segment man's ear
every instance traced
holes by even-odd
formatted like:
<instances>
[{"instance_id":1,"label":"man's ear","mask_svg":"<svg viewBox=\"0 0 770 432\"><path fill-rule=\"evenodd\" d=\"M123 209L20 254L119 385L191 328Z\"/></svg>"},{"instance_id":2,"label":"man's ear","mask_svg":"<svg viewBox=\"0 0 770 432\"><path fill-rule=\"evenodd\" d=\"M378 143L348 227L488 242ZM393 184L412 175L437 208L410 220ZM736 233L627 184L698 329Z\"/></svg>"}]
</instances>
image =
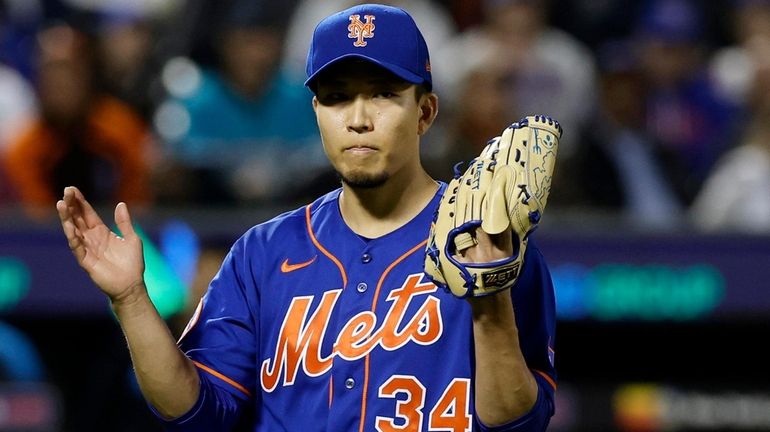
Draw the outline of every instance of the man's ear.
<instances>
[{"instance_id":1,"label":"man's ear","mask_svg":"<svg viewBox=\"0 0 770 432\"><path fill-rule=\"evenodd\" d=\"M319 102L318 101L317 96L314 95L312 101L313 110L317 113L317 107Z\"/></svg>"},{"instance_id":2,"label":"man's ear","mask_svg":"<svg viewBox=\"0 0 770 432\"><path fill-rule=\"evenodd\" d=\"M429 129L433 123L438 113L438 96L434 93L427 93L422 95L419 102L419 109L420 113L418 121L418 134L421 135L425 134Z\"/></svg>"}]
</instances>

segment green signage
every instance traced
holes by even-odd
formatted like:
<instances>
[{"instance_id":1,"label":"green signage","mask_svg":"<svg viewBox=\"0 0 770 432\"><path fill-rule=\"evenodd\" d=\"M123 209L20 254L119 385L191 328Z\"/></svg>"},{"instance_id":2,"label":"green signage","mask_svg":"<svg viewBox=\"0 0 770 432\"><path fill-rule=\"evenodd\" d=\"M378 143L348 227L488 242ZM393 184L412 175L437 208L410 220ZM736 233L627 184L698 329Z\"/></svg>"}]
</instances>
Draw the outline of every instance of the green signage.
<instances>
[{"instance_id":1,"label":"green signage","mask_svg":"<svg viewBox=\"0 0 770 432\"><path fill-rule=\"evenodd\" d=\"M723 299L725 292L725 281L720 271L711 265L702 264L680 267L669 265L636 265L621 263L610 263L589 267L572 264L557 266L553 273L557 299L557 310L561 318L570 319L591 318L601 320L691 320L706 317L714 311Z\"/></svg>"},{"instance_id":2,"label":"green signage","mask_svg":"<svg viewBox=\"0 0 770 432\"><path fill-rule=\"evenodd\" d=\"M593 304L594 318L608 320L631 318L647 320L660 320L664 319L687 320L698 318L708 314L717 306L723 295L724 283L720 273L710 266L700 265L682 268L659 265L650 265L642 266L608 264L595 267L591 273L594 280Z\"/></svg>"},{"instance_id":3,"label":"green signage","mask_svg":"<svg viewBox=\"0 0 770 432\"><path fill-rule=\"evenodd\" d=\"M18 259L10 257L0 257L0 311L10 310L16 306L23 298L29 290L31 279L30 271L24 262Z\"/></svg>"}]
</instances>

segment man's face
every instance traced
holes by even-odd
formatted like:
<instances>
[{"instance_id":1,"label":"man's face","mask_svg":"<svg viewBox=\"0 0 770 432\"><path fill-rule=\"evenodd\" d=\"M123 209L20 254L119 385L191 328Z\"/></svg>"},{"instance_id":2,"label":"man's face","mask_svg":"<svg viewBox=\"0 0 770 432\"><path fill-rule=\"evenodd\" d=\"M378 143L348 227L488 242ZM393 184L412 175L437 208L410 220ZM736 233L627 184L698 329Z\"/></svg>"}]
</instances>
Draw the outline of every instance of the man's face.
<instances>
[{"instance_id":1,"label":"man's face","mask_svg":"<svg viewBox=\"0 0 770 432\"><path fill-rule=\"evenodd\" d=\"M348 186L363 188L378 187L394 176L408 176L420 170L419 149L419 136L426 131L433 117L426 123L425 111L415 96L416 86L402 80L383 69L368 62L360 61L343 61L321 75L317 81L316 96L313 101L324 149L334 168ZM424 105L426 98L436 98L431 95L423 95L420 99Z\"/></svg>"}]
</instances>

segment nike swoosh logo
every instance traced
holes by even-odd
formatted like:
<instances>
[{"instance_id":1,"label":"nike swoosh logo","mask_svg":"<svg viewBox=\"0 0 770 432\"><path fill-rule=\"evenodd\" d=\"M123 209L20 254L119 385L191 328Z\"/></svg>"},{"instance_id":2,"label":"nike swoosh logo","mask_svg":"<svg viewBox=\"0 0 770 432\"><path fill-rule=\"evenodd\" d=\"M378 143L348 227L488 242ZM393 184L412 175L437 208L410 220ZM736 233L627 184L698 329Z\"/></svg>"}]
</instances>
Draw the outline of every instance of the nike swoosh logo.
<instances>
[{"instance_id":1,"label":"nike swoosh logo","mask_svg":"<svg viewBox=\"0 0 770 432\"><path fill-rule=\"evenodd\" d=\"M280 269L281 273L287 273L304 268L312 264L316 259L317 255L311 259L305 262L298 263L294 264L290 264L288 258L282 262Z\"/></svg>"}]
</instances>

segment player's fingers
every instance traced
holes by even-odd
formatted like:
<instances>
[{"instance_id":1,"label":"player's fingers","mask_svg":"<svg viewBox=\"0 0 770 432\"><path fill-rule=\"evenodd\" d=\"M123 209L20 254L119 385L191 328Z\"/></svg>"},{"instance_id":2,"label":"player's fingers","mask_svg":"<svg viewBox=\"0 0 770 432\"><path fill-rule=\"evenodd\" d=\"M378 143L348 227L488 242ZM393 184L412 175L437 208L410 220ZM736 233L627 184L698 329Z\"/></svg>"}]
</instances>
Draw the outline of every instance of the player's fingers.
<instances>
[{"instance_id":1,"label":"player's fingers","mask_svg":"<svg viewBox=\"0 0 770 432\"><path fill-rule=\"evenodd\" d=\"M66 188L65 189L65 197L67 196L67 192L71 193L73 197L73 201L76 201L80 207L82 220L84 221L88 229L103 224L101 219L91 205L85 198L81 191L77 187L71 186Z\"/></svg>"},{"instance_id":2,"label":"player's fingers","mask_svg":"<svg viewBox=\"0 0 770 432\"><path fill-rule=\"evenodd\" d=\"M463 262L486 263L507 258L513 256L513 240L510 231L506 231L500 234L492 235L488 234L482 230L476 230L475 236L477 243L475 247L468 249L463 258Z\"/></svg>"},{"instance_id":3,"label":"player's fingers","mask_svg":"<svg viewBox=\"0 0 770 432\"><path fill-rule=\"evenodd\" d=\"M76 227L84 232L88 227L83 216L83 209L81 204L78 200L73 188L67 187L64 190L63 200L67 208L69 216Z\"/></svg>"},{"instance_id":4,"label":"player's fingers","mask_svg":"<svg viewBox=\"0 0 770 432\"><path fill-rule=\"evenodd\" d=\"M64 224L65 221L70 219L70 215L68 207L66 203L63 199L57 201L56 206L57 213L62 224Z\"/></svg>"},{"instance_id":5,"label":"player's fingers","mask_svg":"<svg viewBox=\"0 0 770 432\"><path fill-rule=\"evenodd\" d=\"M513 199L510 195L511 187L515 181L515 172L512 167L503 165L498 167L492 180L486 202L486 214L482 222L481 228L485 232L491 235L500 234L509 229L510 225L510 219L508 209L510 200Z\"/></svg>"},{"instance_id":6,"label":"player's fingers","mask_svg":"<svg viewBox=\"0 0 770 432\"><path fill-rule=\"evenodd\" d=\"M67 205L64 200L59 200L56 205L57 210L62 226L63 231L67 240L69 248L73 253L78 261L78 262L82 262L86 254L84 244L80 232L76 227Z\"/></svg>"},{"instance_id":7,"label":"player's fingers","mask_svg":"<svg viewBox=\"0 0 770 432\"><path fill-rule=\"evenodd\" d=\"M117 226L121 233L124 238L128 238L132 237L136 235L133 226L132 222L127 206L124 202L120 202L116 207L114 213L114 219Z\"/></svg>"}]
</instances>

